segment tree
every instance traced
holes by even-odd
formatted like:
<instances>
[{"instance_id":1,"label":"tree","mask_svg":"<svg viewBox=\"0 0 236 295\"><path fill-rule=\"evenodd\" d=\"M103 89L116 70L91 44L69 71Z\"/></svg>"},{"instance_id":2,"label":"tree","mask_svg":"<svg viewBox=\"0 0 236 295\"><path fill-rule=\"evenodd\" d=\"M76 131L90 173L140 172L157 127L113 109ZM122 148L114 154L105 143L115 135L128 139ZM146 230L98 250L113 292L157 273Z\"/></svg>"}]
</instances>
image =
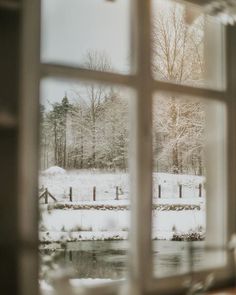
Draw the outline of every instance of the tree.
<instances>
[{"instance_id":1,"label":"tree","mask_svg":"<svg viewBox=\"0 0 236 295\"><path fill-rule=\"evenodd\" d=\"M67 167L67 135L68 115L70 111L71 107L68 100L67 96L65 95L60 103L54 103L52 106L52 110L44 115L44 121L43 119L44 127L43 132L44 134L40 136L44 139L44 141L48 143L47 150L51 149L50 148L50 142L53 147L53 158L54 156L53 164L65 168ZM49 152L46 153L49 155ZM47 160L47 164L49 164L48 162ZM49 162L52 163L52 161ZM45 167L45 162L44 165Z\"/></svg>"},{"instance_id":2,"label":"tree","mask_svg":"<svg viewBox=\"0 0 236 295\"><path fill-rule=\"evenodd\" d=\"M90 167L96 168L97 164L97 152L96 147L98 138L97 133L97 126L98 120L102 115L104 111L103 106L106 99L108 99L109 87L108 87L101 84L91 83L85 87L83 94L81 94L81 90L77 91L78 101L78 113L81 114L81 107L85 108L84 115L84 123L86 127L87 131L86 136L92 138L88 142L93 144L87 147L87 152L91 150L91 155L88 161ZM85 65L88 69L100 71L109 71L111 68L110 62L105 53L99 53L96 51L89 51L86 55Z\"/></svg>"},{"instance_id":3,"label":"tree","mask_svg":"<svg viewBox=\"0 0 236 295\"><path fill-rule=\"evenodd\" d=\"M180 98L175 95L170 95L160 96L155 99L153 116L154 120L154 129L153 133L154 141L154 155L155 161L159 163L159 167L162 167L161 159L164 163L162 168L172 173L180 173L193 171L197 162L201 166L198 171L202 170L202 163L204 127L204 105L198 101L192 101L187 98ZM199 17L191 26L185 22L185 13L184 9L180 4L171 4L165 9L159 10L158 14L154 20L153 39L153 61L152 66L155 77L162 80L172 81L176 83L183 84L199 85L202 83L203 71L203 18ZM196 161L196 151L198 151L198 157L202 158ZM155 107L156 103L159 106Z\"/></svg>"},{"instance_id":4,"label":"tree","mask_svg":"<svg viewBox=\"0 0 236 295\"><path fill-rule=\"evenodd\" d=\"M66 168L67 166L67 129L68 113L70 109L71 106L70 105L67 96L65 95L62 100L61 105L61 120L63 136L63 167Z\"/></svg>"},{"instance_id":5,"label":"tree","mask_svg":"<svg viewBox=\"0 0 236 295\"><path fill-rule=\"evenodd\" d=\"M128 145L128 101L125 95L125 92L122 93L119 89L115 89L111 88L105 101L103 107L103 115L100 119L98 125L98 131L100 135L97 143L98 145L98 159L102 167L115 170L120 169L124 170L127 169Z\"/></svg>"},{"instance_id":6,"label":"tree","mask_svg":"<svg viewBox=\"0 0 236 295\"><path fill-rule=\"evenodd\" d=\"M44 162L44 167L48 167L48 165L57 165L66 168L74 168L127 169L127 163L128 132L127 128L128 108L126 94L117 87L101 85L94 83L80 86L69 93L74 96L70 104L67 95L59 102L52 104L52 110L48 111L44 111L42 122L43 126L41 139L42 145L45 138L47 140L47 144L44 149L48 157L48 161ZM97 70L111 70L109 59L102 53L92 52L88 52L86 59L86 67ZM46 157L41 154L43 159Z\"/></svg>"}]
</instances>

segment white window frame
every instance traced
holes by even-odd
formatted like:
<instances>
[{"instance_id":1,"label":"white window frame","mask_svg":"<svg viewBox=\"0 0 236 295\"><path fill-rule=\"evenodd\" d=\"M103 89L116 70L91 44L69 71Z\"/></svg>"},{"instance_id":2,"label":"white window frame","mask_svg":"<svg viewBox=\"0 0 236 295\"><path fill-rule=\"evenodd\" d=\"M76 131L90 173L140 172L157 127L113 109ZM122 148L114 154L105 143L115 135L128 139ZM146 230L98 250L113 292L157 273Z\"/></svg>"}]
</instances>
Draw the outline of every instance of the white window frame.
<instances>
[{"instance_id":1,"label":"white window frame","mask_svg":"<svg viewBox=\"0 0 236 295\"><path fill-rule=\"evenodd\" d=\"M72 79L73 80L95 81L101 83L117 84L135 89L137 95L132 108L132 129L131 146L132 156L130 160L132 208L131 218L130 243L128 277L128 286L129 294L146 294L156 291L167 294L177 294L177 290L181 291L181 283L188 275L158 280L153 278L152 263L151 217L152 213L152 94L159 91L170 92L208 99L223 101L227 105L228 137L227 153L232 156L228 162L228 175L227 182L228 186L227 215L226 227L228 240L232 233L236 232L236 217L234 213L236 208L235 198L236 192L236 182L234 178L236 174L236 158L235 154L236 146L236 102L234 98L236 94L236 84L233 80L236 75L236 58L234 54L236 47L235 28L226 28L227 61L226 65L227 71L227 78L226 89L220 90L173 84L173 83L154 80L151 73L151 47L150 43L151 27L151 0L131 0L131 20L132 32L131 45L133 56L133 74L127 75L101 72L68 66L40 63L40 0L24 0L19 7L22 15L21 87L21 111L19 133L20 131L20 149L19 153L20 165L20 171L19 188L20 192L19 211L19 231L22 243L20 262L21 271L19 281L23 294L28 295L37 290L38 272L37 254L38 240L37 226L38 220L38 203L35 197L38 180L38 135L39 123L38 119L39 101L39 87L40 79L47 77ZM228 283L233 277L233 263L229 263L226 267L212 270L216 275L218 284ZM117 283L95 289L98 294L113 293L122 285ZM202 279L209 272L200 272L195 275L195 279ZM142 220L145 215L145 222Z\"/></svg>"}]
</instances>

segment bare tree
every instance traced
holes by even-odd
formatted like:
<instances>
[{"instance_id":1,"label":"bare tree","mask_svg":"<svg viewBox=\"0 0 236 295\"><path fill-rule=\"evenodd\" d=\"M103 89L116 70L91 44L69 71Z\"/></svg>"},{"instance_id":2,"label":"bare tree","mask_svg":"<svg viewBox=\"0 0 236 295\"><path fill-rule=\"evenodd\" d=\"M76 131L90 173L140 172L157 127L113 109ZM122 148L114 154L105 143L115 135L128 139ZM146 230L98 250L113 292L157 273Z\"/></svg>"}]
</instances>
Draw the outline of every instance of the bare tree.
<instances>
[{"instance_id":1,"label":"bare tree","mask_svg":"<svg viewBox=\"0 0 236 295\"><path fill-rule=\"evenodd\" d=\"M152 42L153 46L153 59L152 66L154 75L159 79L172 81L177 83L194 84L199 84L202 80L203 68L204 70L203 61L203 18L199 17L192 25L187 24L185 20L185 11L183 7L178 4L170 3L168 9L163 9L157 13L156 17L154 17L153 22Z\"/></svg>"},{"instance_id":2,"label":"bare tree","mask_svg":"<svg viewBox=\"0 0 236 295\"><path fill-rule=\"evenodd\" d=\"M202 83L203 71L203 18L199 17L192 25L187 24L185 20L185 12L183 7L177 4L170 3L167 9L160 10L154 19L153 31L152 35L153 43L153 52L152 67L154 75L158 79L170 81L181 84L185 84L198 85ZM203 105L198 101L193 101L177 98L176 95L162 95L160 99L154 98L158 101L159 107L154 108L154 127L155 125L154 135L155 143L160 147L153 150L156 154L156 160L168 156L171 161L169 172L176 173L182 173L185 160L189 154L193 155L195 149L191 143L199 145L198 151L202 156L202 141L204 125Z\"/></svg>"},{"instance_id":3,"label":"bare tree","mask_svg":"<svg viewBox=\"0 0 236 295\"><path fill-rule=\"evenodd\" d=\"M83 104L87 110L87 122L88 126L87 126L90 131L87 135L92 137L92 148L91 163L91 167L96 168L96 145L97 139L96 137L97 121L100 115L101 115L103 103L108 95L108 89L105 85L94 83L90 83L86 88L85 92L81 95L80 91L77 92L79 101L79 104ZM86 68L93 70L100 71L109 71L111 68L111 64L109 59L105 53L101 53L96 51L88 51L86 55L84 64Z\"/></svg>"}]
</instances>

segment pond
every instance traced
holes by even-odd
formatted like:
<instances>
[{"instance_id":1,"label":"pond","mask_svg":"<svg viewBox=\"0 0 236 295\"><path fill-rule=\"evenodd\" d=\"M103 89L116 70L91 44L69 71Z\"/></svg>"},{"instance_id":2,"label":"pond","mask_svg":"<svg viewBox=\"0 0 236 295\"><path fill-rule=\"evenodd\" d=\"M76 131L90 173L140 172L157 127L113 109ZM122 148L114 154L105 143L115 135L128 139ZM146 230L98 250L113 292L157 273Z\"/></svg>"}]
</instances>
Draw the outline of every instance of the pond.
<instances>
[{"instance_id":1,"label":"pond","mask_svg":"<svg viewBox=\"0 0 236 295\"><path fill-rule=\"evenodd\" d=\"M52 244L45 249L41 249L40 252L41 256L50 255L57 250L60 255L60 259L57 263L63 263L72 268L74 272L73 278L78 278L82 279L89 278L111 279L115 280L124 278L126 276L127 266L127 252L129 248L129 241L89 241L71 242L67 243L65 249L59 248L59 244ZM154 275L157 277L162 277L185 273L194 270L206 269L206 268L219 266L225 263L225 254L221 251L211 251L207 253L204 248L205 242L203 241L192 242L180 241L168 241L153 241L153 259ZM194 251L190 252L190 245L194 246ZM190 258L192 254L192 260Z\"/></svg>"}]
</instances>

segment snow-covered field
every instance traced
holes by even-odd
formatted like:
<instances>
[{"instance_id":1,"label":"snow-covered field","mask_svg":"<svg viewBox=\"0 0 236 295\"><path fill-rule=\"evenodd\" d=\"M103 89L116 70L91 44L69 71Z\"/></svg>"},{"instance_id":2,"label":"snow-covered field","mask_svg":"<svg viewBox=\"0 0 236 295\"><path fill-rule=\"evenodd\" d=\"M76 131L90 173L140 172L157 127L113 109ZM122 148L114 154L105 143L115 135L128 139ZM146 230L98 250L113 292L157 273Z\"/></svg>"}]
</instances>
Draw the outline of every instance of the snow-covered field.
<instances>
[{"instance_id":1,"label":"snow-covered field","mask_svg":"<svg viewBox=\"0 0 236 295\"><path fill-rule=\"evenodd\" d=\"M132 208L129 198L129 175L126 173L102 173L87 171L63 171L54 167L40 175L40 187L48 188L49 192L59 201L53 209L53 204L45 205L41 204L40 241L60 241L62 238L68 241L91 240L127 239L130 226L130 207ZM204 232L205 228L205 193L204 186L205 178L200 176L180 175L176 175L161 173L153 173L153 238L156 239L171 239L174 233L180 234L194 232ZM73 187L73 202L68 202L69 187ZM92 201L92 189L96 185L96 201ZM114 200L116 195L115 187L119 186L119 200ZM201 183L203 188L202 193L203 197L199 198L199 185ZM158 199L158 185L161 185L162 197ZM182 198L178 197L180 183L182 186ZM145 216L140 216L143 220L145 223Z\"/></svg>"},{"instance_id":2,"label":"snow-covered field","mask_svg":"<svg viewBox=\"0 0 236 295\"><path fill-rule=\"evenodd\" d=\"M119 198L124 199L129 198L129 173L104 173L93 171L86 171L76 170L63 172L63 171L55 168L51 170L42 172L39 178L39 188L47 188L51 194L59 200L69 200L69 188L72 187L73 195L73 201L87 201L92 200L93 194L93 187L96 187L96 200L114 200L116 195L116 188L118 185L119 191ZM190 175L176 175L165 173L153 173L153 197L154 199L158 197L158 185L161 185L161 197L170 199L179 198L179 185L182 184L182 198L198 198L199 194L199 184L201 183L203 187L202 195L205 196L205 188L204 190L205 177Z\"/></svg>"}]
</instances>

